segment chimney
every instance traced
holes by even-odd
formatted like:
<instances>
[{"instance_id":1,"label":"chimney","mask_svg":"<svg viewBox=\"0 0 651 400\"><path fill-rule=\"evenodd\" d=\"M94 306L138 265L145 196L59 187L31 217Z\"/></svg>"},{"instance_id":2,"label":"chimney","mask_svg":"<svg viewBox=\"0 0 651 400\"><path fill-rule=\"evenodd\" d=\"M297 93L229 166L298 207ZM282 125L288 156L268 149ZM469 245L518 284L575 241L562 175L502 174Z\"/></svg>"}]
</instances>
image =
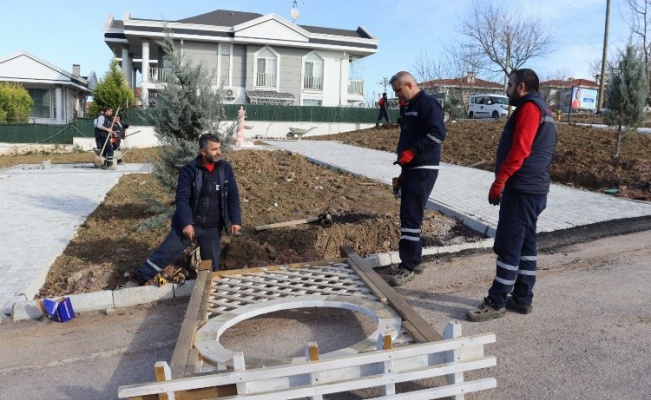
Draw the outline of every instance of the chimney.
<instances>
[{"instance_id":1,"label":"chimney","mask_svg":"<svg viewBox=\"0 0 651 400\"><path fill-rule=\"evenodd\" d=\"M72 69L72 74L75 76L80 76L80 64L73 64Z\"/></svg>"},{"instance_id":2,"label":"chimney","mask_svg":"<svg viewBox=\"0 0 651 400\"><path fill-rule=\"evenodd\" d=\"M468 71L467 75L467 79L468 83L475 83L475 81L476 73L472 71Z\"/></svg>"}]
</instances>

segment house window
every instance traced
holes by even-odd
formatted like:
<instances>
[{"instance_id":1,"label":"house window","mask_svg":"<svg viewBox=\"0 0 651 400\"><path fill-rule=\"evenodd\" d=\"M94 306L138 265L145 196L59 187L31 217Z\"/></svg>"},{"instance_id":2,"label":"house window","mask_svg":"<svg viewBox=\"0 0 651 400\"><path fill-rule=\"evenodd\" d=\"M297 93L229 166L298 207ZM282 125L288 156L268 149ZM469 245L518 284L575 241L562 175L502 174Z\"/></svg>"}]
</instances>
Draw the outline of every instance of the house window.
<instances>
[{"instance_id":1,"label":"house window","mask_svg":"<svg viewBox=\"0 0 651 400\"><path fill-rule=\"evenodd\" d=\"M231 45L219 45L219 51L220 75L218 84L224 86L230 86L230 78L231 56Z\"/></svg>"},{"instance_id":2,"label":"house window","mask_svg":"<svg viewBox=\"0 0 651 400\"><path fill-rule=\"evenodd\" d=\"M322 100L316 99L303 99L303 105L306 106L321 106L322 104Z\"/></svg>"},{"instance_id":3,"label":"house window","mask_svg":"<svg viewBox=\"0 0 651 400\"><path fill-rule=\"evenodd\" d=\"M54 118L53 113L54 112L53 101L54 97L51 89L27 89L30 96L33 100L34 104L32 108L31 117L38 118Z\"/></svg>"},{"instance_id":4,"label":"house window","mask_svg":"<svg viewBox=\"0 0 651 400\"><path fill-rule=\"evenodd\" d=\"M323 59L316 54L312 52L306 59L304 65L304 76L303 89L323 90Z\"/></svg>"},{"instance_id":5,"label":"house window","mask_svg":"<svg viewBox=\"0 0 651 400\"><path fill-rule=\"evenodd\" d=\"M256 86L261 87L271 87L276 88L277 76L277 67L278 59L277 55L268 48L263 48L256 56Z\"/></svg>"}]
</instances>

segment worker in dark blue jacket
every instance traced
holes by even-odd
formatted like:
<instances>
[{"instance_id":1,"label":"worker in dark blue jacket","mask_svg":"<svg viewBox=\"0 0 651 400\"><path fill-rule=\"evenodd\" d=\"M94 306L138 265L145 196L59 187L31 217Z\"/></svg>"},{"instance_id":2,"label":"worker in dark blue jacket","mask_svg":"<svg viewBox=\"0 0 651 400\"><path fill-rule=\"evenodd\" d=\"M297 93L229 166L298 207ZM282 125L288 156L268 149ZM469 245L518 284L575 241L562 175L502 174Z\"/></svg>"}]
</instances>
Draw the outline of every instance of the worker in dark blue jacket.
<instances>
[{"instance_id":1,"label":"worker in dark blue jacket","mask_svg":"<svg viewBox=\"0 0 651 400\"><path fill-rule=\"evenodd\" d=\"M179 257L195 238L199 242L201 260L211 260L213 272L218 270L221 248L221 231L224 230L234 235L238 234L242 226L238 187L231 165L221 158L221 144L218 136L210 133L201 136L199 140L200 151L198 156L183 166L179 173L176 195L176 208L172 221L172 229L163 242L150 256L137 271L137 277L140 283L148 281Z\"/></svg>"},{"instance_id":2,"label":"worker in dark blue jacket","mask_svg":"<svg viewBox=\"0 0 651 400\"><path fill-rule=\"evenodd\" d=\"M481 305L467 312L467 318L473 322L503 317L507 309L524 314L532 313L533 288L536 280L537 260L536 226L538 217L546 207L550 183L549 168L555 152L557 133L553 114L539 93L539 78L531 68L511 71L506 91L510 105L517 107L506 123L497 150L494 182L489 189L488 200L490 204L500 206L498 222L493 249L496 254L496 274L487 296Z\"/></svg>"},{"instance_id":3,"label":"worker in dark blue jacket","mask_svg":"<svg viewBox=\"0 0 651 400\"><path fill-rule=\"evenodd\" d=\"M400 134L397 149L398 160L394 163L401 165L400 186L400 214L401 226L399 248L400 265L390 267L391 278L389 283L394 286L400 286L413 279L415 273L422 273L422 224L424 211L437 178L441 153L441 143L446 139L446 133L441 106L437 101L419 88L413 76L404 70L391 77L390 83L400 102L405 105L403 114L400 121Z\"/></svg>"}]
</instances>

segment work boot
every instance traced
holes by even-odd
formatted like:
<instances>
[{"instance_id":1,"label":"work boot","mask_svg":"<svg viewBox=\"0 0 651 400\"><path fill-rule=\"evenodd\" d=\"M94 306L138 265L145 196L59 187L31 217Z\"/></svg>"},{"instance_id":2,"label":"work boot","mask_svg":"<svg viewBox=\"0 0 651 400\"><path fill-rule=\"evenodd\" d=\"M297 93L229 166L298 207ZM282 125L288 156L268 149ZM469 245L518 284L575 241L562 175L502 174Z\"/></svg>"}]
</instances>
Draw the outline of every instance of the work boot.
<instances>
[{"instance_id":1,"label":"work boot","mask_svg":"<svg viewBox=\"0 0 651 400\"><path fill-rule=\"evenodd\" d=\"M396 267L392 266L390 268L390 272L392 276L389 280L389 284L395 287L402 286L413 279L415 276L414 272L402 267L402 264Z\"/></svg>"},{"instance_id":2,"label":"work boot","mask_svg":"<svg viewBox=\"0 0 651 400\"><path fill-rule=\"evenodd\" d=\"M521 314L528 314L532 313L532 309L533 309L532 305L528 305L520 304L511 296L508 296L505 305L506 309L517 312Z\"/></svg>"},{"instance_id":3,"label":"work boot","mask_svg":"<svg viewBox=\"0 0 651 400\"><path fill-rule=\"evenodd\" d=\"M105 168L102 169L114 170L117 170L117 168L114 163L110 162L112 163L107 163L105 164Z\"/></svg>"},{"instance_id":4,"label":"work boot","mask_svg":"<svg viewBox=\"0 0 651 400\"><path fill-rule=\"evenodd\" d=\"M413 272L416 274L422 274L424 272L424 268L423 264L419 264L414 267Z\"/></svg>"},{"instance_id":5,"label":"work boot","mask_svg":"<svg viewBox=\"0 0 651 400\"><path fill-rule=\"evenodd\" d=\"M484 302L478 307L476 309L468 310L466 315L468 320L474 322L479 322L503 317L506 313L506 308L497 308L491 304L488 298L484 298Z\"/></svg>"}]
</instances>

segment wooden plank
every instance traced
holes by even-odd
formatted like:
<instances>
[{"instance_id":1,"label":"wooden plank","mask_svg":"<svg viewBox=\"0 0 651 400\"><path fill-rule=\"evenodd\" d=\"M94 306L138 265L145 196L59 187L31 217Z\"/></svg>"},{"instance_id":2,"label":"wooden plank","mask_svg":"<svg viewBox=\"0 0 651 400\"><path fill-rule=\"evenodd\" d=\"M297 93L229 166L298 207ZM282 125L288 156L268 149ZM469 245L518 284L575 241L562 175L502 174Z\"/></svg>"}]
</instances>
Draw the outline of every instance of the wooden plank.
<instances>
[{"instance_id":1,"label":"wooden plank","mask_svg":"<svg viewBox=\"0 0 651 400\"><path fill-rule=\"evenodd\" d=\"M421 316L387 283L356 253L352 247L348 246L341 246L342 255L346 255L350 262L350 266L359 270L360 278L373 285L385 295L388 303L405 321L409 321L420 334L423 337L429 342L442 340L442 336Z\"/></svg>"},{"instance_id":2,"label":"wooden plank","mask_svg":"<svg viewBox=\"0 0 651 400\"><path fill-rule=\"evenodd\" d=\"M236 385L231 385L221 386L181 391L176 393L176 400L203 400L219 398L229 396L233 396L237 395Z\"/></svg>"},{"instance_id":3,"label":"wooden plank","mask_svg":"<svg viewBox=\"0 0 651 400\"><path fill-rule=\"evenodd\" d=\"M193 346L193 341L197 326L197 322L200 318L201 306L204 299L205 287L210 284L210 270L200 270L195 281L195 286L192 292L181 327L180 333L175 346L170 364L172 375L174 379L184 376L188 366L195 363L188 359L190 351ZM207 265L211 265L210 260Z\"/></svg>"},{"instance_id":4,"label":"wooden plank","mask_svg":"<svg viewBox=\"0 0 651 400\"><path fill-rule=\"evenodd\" d=\"M322 218L316 217L301 219L282 222L264 225L255 226L255 231L257 232L273 228L295 226L300 224L304 224L318 221Z\"/></svg>"}]
</instances>

